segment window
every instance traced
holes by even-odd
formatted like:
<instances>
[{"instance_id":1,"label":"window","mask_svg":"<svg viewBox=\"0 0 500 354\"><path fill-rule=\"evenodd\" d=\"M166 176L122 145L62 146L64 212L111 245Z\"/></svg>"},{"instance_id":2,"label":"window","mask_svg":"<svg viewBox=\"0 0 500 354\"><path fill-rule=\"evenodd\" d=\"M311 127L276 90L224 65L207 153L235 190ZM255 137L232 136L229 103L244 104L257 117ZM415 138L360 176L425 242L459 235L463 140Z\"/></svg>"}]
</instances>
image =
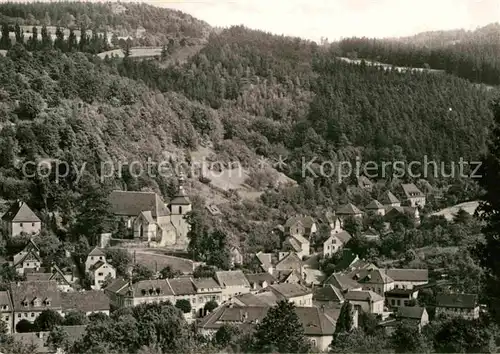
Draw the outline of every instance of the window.
<instances>
[{"instance_id":1,"label":"window","mask_svg":"<svg viewBox=\"0 0 500 354\"><path fill-rule=\"evenodd\" d=\"M401 305L401 301L399 300L397 300L397 306L400 306Z\"/></svg>"},{"instance_id":2,"label":"window","mask_svg":"<svg viewBox=\"0 0 500 354\"><path fill-rule=\"evenodd\" d=\"M23 227L23 223L20 223L20 227Z\"/></svg>"},{"instance_id":3,"label":"window","mask_svg":"<svg viewBox=\"0 0 500 354\"><path fill-rule=\"evenodd\" d=\"M97 276L103 276L103 273L101 272L97 274L99 275Z\"/></svg>"},{"instance_id":4,"label":"window","mask_svg":"<svg viewBox=\"0 0 500 354\"><path fill-rule=\"evenodd\" d=\"M31 313L31 317L35 317L35 314L33 313Z\"/></svg>"},{"instance_id":5,"label":"window","mask_svg":"<svg viewBox=\"0 0 500 354\"><path fill-rule=\"evenodd\" d=\"M18 313L18 316L16 317L21 318L21 313Z\"/></svg>"},{"instance_id":6,"label":"window","mask_svg":"<svg viewBox=\"0 0 500 354\"><path fill-rule=\"evenodd\" d=\"M94 260L94 257L92 256L89 258L92 260Z\"/></svg>"},{"instance_id":7,"label":"window","mask_svg":"<svg viewBox=\"0 0 500 354\"><path fill-rule=\"evenodd\" d=\"M36 226L35 225L35 223L32 223L32 227Z\"/></svg>"},{"instance_id":8,"label":"window","mask_svg":"<svg viewBox=\"0 0 500 354\"><path fill-rule=\"evenodd\" d=\"M103 257L101 256L100 255L99 260L102 260Z\"/></svg>"},{"instance_id":9,"label":"window","mask_svg":"<svg viewBox=\"0 0 500 354\"><path fill-rule=\"evenodd\" d=\"M30 265L30 263L27 263L27 267L31 266Z\"/></svg>"},{"instance_id":10,"label":"window","mask_svg":"<svg viewBox=\"0 0 500 354\"><path fill-rule=\"evenodd\" d=\"M3 305L2 308L2 310L7 310L7 305Z\"/></svg>"},{"instance_id":11,"label":"window","mask_svg":"<svg viewBox=\"0 0 500 354\"><path fill-rule=\"evenodd\" d=\"M7 316L3 319L5 319L5 321L9 321L9 316Z\"/></svg>"}]
</instances>

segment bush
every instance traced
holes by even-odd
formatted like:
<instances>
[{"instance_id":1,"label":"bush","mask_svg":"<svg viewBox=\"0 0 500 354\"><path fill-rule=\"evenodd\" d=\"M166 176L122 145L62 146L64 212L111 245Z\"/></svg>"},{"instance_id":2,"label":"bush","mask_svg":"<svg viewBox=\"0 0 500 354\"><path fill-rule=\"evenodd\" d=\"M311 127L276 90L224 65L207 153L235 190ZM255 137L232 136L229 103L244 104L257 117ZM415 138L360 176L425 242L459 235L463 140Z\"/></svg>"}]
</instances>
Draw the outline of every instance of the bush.
<instances>
[{"instance_id":1,"label":"bush","mask_svg":"<svg viewBox=\"0 0 500 354\"><path fill-rule=\"evenodd\" d=\"M184 312L182 313L190 313L192 309L190 301L186 299L181 299L176 301L175 307L180 309Z\"/></svg>"},{"instance_id":2,"label":"bush","mask_svg":"<svg viewBox=\"0 0 500 354\"><path fill-rule=\"evenodd\" d=\"M218 305L216 301L212 300L205 304L204 309L208 311L209 312L211 312L218 307Z\"/></svg>"},{"instance_id":3,"label":"bush","mask_svg":"<svg viewBox=\"0 0 500 354\"><path fill-rule=\"evenodd\" d=\"M35 332L35 326L29 321L25 319L22 319L22 320L18 322L15 329L16 329L16 332L21 333Z\"/></svg>"}]
</instances>

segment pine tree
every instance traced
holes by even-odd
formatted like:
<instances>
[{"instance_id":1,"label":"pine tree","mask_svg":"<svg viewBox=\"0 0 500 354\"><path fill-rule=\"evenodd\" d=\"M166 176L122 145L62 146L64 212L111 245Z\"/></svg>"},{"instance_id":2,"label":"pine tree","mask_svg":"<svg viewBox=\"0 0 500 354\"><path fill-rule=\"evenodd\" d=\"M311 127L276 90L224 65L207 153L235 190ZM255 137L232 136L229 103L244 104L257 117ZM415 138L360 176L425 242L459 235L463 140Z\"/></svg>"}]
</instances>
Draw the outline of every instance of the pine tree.
<instances>
[{"instance_id":1,"label":"pine tree","mask_svg":"<svg viewBox=\"0 0 500 354\"><path fill-rule=\"evenodd\" d=\"M276 351L280 353L306 353L310 348L310 344L304 334L304 329L295 311L295 307L293 303L286 301L280 301L277 305L269 309L266 316L261 323L257 326L255 334L255 352L271 352Z\"/></svg>"},{"instance_id":2,"label":"pine tree","mask_svg":"<svg viewBox=\"0 0 500 354\"><path fill-rule=\"evenodd\" d=\"M57 49L61 50L63 52L67 51L66 50L66 44L64 38L64 33L59 26L56 29L56 38L54 42L54 48Z\"/></svg>"},{"instance_id":3,"label":"pine tree","mask_svg":"<svg viewBox=\"0 0 500 354\"><path fill-rule=\"evenodd\" d=\"M48 49L52 48L52 40L46 26L45 25L42 27L41 34L41 45L42 49Z\"/></svg>"},{"instance_id":4,"label":"pine tree","mask_svg":"<svg viewBox=\"0 0 500 354\"><path fill-rule=\"evenodd\" d=\"M77 49L78 45L77 39L73 29L70 29L67 46L69 52L71 52Z\"/></svg>"},{"instance_id":5,"label":"pine tree","mask_svg":"<svg viewBox=\"0 0 500 354\"><path fill-rule=\"evenodd\" d=\"M353 308L352 304L348 301L345 301L340 311L335 330L335 334L341 333L344 332L349 332L352 330L353 326Z\"/></svg>"},{"instance_id":6,"label":"pine tree","mask_svg":"<svg viewBox=\"0 0 500 354\"><path fill-rule=\"evenodd\" d=\"M23 44L24 44L24 35L22 30L19 24L17 23L16 22L15 29L15 33L16 43Z\"/></svg>"},{"instance_id":7,"label":"pine tree","mask_svg":"<svg viewBox=\"0 0 500 354\"><path fill-rule=\"evenodd\" d=\"M167 50L165 45L162 46L161 56L161 60L164 61L166 60L167 56L168 55Z\"/></svg>"},{"instance_id":8,"label":"pine tree","mask_svg":"<svg viewBox=\"0 0 500 354\"><path fill-rule=\"evenodd\" d=\"M486 280L486 297L489 303L489 310L497 322L500 323L500 259L498 255L500 255L500 185L498 182L500 178L500 101L496 101L492 106L495 124L491 135L488 154L483 160L480 173L481 177L479 181L480 186L485 190L479 210L483 212L481 216L486 223L483 232L486 238L486 243L478 249L480 254L481 264L488 270Z\"/></svg>"},{"instance_id":9,"label":"pine tree","mask_svg":"<svg viewBox=\"0 0 500 354\"><path fill-rule=\"evenodd\" d=\"M3 23L5 24L2 24L1 32L0 45L0 49L7 50L9 50L11 47L11 40L9 36L9 27L7 23Z\"/></svg>"},{"instance_id":10,"label":"pine tree","mask_svg":"<svg viewBox=\"0 0 500 354\"><path fill-rule=\"evenodd\" d=\"M85 52L89 43L88 42L88 37L86 31L87 31L86 27L82 26L80 29L81 33L80 37L80 41L78 46L80 51Z\"/></svg>"},{"instance_id":11,"label":"pine tree","mask_svg":"<svg viewBox=\"0 0 500 354\"><path fill-rule=\"evenodd\" d=\"M33 26L32 31L32 35L28 41L28 50L34 51L38 49L39 45L38 40L38 30L36 26Z\"/></svg>"}]
</instances>

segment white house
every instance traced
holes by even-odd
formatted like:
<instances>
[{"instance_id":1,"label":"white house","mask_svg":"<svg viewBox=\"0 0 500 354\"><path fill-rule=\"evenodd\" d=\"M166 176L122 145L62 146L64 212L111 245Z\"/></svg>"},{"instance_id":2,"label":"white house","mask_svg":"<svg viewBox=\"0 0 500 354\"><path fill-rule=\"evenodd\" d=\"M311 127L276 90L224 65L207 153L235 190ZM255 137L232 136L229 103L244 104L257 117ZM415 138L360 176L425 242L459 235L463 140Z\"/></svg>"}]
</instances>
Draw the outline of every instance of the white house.
<instances>
[{"instance_id":1,"label":"white house","mask_svg":"<svg viewBox=\"0 0 500 354\"><path fill-rule=\"evenodd\" d=\"M9 237L13 237L18 236L24 233L30 235L38 234L41 230L41 221L35 213L31 210L27 204L21 201L16 201L2 217L2 222L4 230L6 231Z\"/></svg>"},{"instance_id":2,"label":"white house","mask_svg":"<svg viewBox=\"0 0 500 354\"><path fill-rule=\"evenodd\" d=\"M323 247L323 253L324 257L329 257L333 254L337 253L341 248L345 246L352 237L351 236L348 232L344 231L341 231L343 232L333 234L324 242Z\"/></svg>"},{"instance_id":3,"label":"white house","mask_svg":"<svg viewBox=\"0 0 500 354\"><path fill-rule=\"evenodd\" d=\"M105 252L101 249L96 246L89 254L85 263L86 272L89 273L92 279L92 289L100 289L105 280L109 278L114 279L116 278L116 270L112 265L107 262Z\"/></svg>"}]
</instances>

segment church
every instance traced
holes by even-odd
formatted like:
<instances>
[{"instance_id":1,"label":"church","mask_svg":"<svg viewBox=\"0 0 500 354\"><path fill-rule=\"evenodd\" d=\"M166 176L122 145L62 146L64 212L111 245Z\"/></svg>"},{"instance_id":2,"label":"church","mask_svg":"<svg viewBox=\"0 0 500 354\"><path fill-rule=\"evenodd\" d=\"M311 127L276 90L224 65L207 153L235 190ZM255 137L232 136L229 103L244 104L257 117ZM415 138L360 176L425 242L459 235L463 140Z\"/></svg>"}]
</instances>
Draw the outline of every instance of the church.
<instances>
[{"instance_id":1,"label":"church","mask_svg":"<svg viewBox=\"0 0 500 354\"><path fill-rule=\"evenodd\" d=\"M113 214L122 219L129 233L136 239L163 247L168 246L174 246L178 248L186 249L189 242L187 236L189 229L189 225L185 219L186 214L191 211L191 202L184 188L184 178L181 177L179 181L179 188L174 198L167 205L157 193L153 192L146 192L126 191L116 190L111 193L109 199L112 209Z\"/></svg>"}]
</instances>

